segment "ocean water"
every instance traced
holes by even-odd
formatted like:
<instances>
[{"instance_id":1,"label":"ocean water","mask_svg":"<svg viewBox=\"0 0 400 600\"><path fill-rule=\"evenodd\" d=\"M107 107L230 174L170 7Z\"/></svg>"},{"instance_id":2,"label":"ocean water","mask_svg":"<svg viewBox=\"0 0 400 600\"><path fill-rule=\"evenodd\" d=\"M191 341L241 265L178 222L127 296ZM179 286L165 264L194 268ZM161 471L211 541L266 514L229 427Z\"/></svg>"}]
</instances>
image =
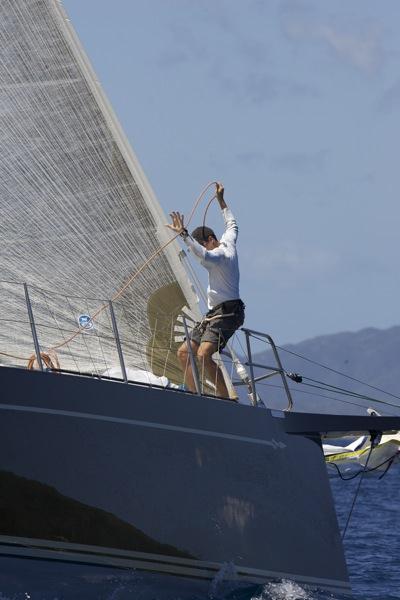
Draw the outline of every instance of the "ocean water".
<instances>
[{"instance_id":1,"label":"ocean water","mask_svg":"<svg viewBox=\"0 0 400 600\"><path fill-rule=\"evenodd\" d=\"M23 561L13 558L5 558L0 561L0 600L319 600L342 600L342 596L318 590L308 590L290 581L282 581L262 586L246 586L238 590L236 584L227 582L225 578L233 569L227 564L210 584L179 581L179 588L173 578L140 573L133 571L116 571L112 573L107 569L44 562L35 560ZM353 591L353 597L357 600L400 600L400 465L394 465L381 481L376 474L364 477L358 497L345 538L345 550ZM342 530L347 519L359 478L344 483L338 476L331 476L330 480L337 509L339 524Z\"/></svg>"}]
</instances>

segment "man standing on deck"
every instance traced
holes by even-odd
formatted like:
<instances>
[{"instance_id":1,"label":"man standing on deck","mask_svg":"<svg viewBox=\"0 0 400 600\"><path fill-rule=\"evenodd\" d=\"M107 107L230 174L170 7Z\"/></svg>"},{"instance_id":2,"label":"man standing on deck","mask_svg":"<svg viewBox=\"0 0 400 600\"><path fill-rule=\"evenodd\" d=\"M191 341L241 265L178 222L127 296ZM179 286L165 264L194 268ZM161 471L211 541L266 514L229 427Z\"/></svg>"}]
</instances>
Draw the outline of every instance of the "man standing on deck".
<instances>
[{"instance_id":1,"label":"man standing on deck","mask_svg":"<svg viewBox=\"0 0 400 600\"><path fill-rule=\"evenodd\" d=\"M180 234L186 244L208 272L208 283L207 294L209 310L201 322L196 324L190 336L190 342L194 355L198 358L202 373L205 372L210 381L215 383L217 396L229 398L229 394L221 370L212 358L214 353L223 349L231 336L244 322L244 305L239 295L239 271L236 244L238 229L235 218L224 200L224 188L221 183L217 183L216 190L216 197L222 212L225 223L225 231L220 240L217 239L213 230L204 226L197 227L190 236L184 226L184 217L178 212L171 212L172 224L167 226L175 232ZM186 375L186 383L191 392L196 391L188 353L187 340L179 347L177 355L183 371Z\"/></svg>"}]
</instances>

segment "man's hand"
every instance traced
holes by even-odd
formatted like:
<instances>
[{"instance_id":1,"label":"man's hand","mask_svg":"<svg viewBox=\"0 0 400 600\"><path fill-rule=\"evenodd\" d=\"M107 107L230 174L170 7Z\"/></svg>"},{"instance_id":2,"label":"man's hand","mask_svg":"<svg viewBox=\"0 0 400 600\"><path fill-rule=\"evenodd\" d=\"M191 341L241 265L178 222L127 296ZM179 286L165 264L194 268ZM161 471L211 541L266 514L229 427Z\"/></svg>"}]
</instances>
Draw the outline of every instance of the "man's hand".
<instances>
[{"instance_id":1,"label":"man's hand","mask_svg":"<svg viewBox=\"0 0 400 600\"><path fill-rule=\"evenodd\" d=\"M184 217L183 213L182 215L178 212L172 212L171 211L170 216L172 220L172 224L167 224L166 226L177 234L181 234L181 233L186 231L184 225Z\"/></svg>"},{"instance_id":2,"label":"man's hand","mask_svg":"<svg viewBox=\"0 0 400 600\"><path fill-rule=\"evenodd\" d=\"M221 209L227 208L227 206L224 199L224 187L222 183L218 182L216 184L216 197Z\"/></svg>"}]
</instances>

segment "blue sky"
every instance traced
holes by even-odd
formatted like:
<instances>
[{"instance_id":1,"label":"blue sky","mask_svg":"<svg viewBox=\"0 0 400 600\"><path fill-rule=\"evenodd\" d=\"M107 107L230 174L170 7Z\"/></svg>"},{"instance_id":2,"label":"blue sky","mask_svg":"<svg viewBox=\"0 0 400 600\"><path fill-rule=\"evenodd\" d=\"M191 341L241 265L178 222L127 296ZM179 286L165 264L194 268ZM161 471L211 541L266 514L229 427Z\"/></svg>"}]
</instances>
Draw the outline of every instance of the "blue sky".
<instances>
[{"instance_id":1,"label":"blue sky","mask_svg":"<svg viewBox=\"0 0 400 600\"><path fill-rule=\"evenodd\" d=\"M294 342L321 334L399 324L398 234L400 217L399 196L398 136L400 111L399 34L400 4L397 0L316 2L259 0L64 0L64 5L103 86L165 212L176 209L187 213L204 184L217 178L225 183L227 200L240 222L241 294L247 306L246 326L271 333L279 343ZM221 233L221 219L214 206L207 223Z\"/></svg>"}]
</instances>

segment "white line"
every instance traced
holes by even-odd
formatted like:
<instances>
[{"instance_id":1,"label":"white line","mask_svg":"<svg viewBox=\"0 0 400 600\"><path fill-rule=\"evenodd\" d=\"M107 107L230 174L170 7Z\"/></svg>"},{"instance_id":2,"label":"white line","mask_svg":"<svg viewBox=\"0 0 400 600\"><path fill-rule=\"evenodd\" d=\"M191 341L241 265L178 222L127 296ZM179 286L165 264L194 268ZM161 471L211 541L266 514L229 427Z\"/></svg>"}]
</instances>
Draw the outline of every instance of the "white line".
<instances>
[{"instance_id":1,"label":"white line","mask_svg":"<svg viewBox=\"0 0 400 600\"><path fill-rule=\"evenodd\" d=\"M9 536L0 536L0 544L3 541L10 546L0 545L0 549L0 554L7 554L21 556L39 557L60 560L68 562L88 562L123 568L130 567L156 572L163 572L177 575L192 576L197 578L212 579L219 570L223 567L223 563L185 559L139 552L119 551L114 549L56 542L49 542L24 538L20 539ZM342 592L350 591L350 585L347 581L313 577L290 573L256 569L234 565L236 573L240 580L263 584L270 580L276 580L287 579L313 587L322 587L331 591ZM68 556L62 555L60 551L65 551ZM17 544L17 547L10 547Z\"/></svg>"},{"instance_id":2,"label":"white line","mask_svg":"<svg viewBox=\"0 0 400 600\"><path fill-rule=\"evenodd\" d=\"M231 434L226 434L214 431L190 428L163 424L155 422L144 421L99 415L74 411L69 411L7 404L0 404L0 409L5 410L46 414L57 416L71 417L125 424L129 425L180 432L232 440L261 445L271 446L274 449L281 449L286 448L286 444L274 439L270 440L266 440Z\"/></svg>"}]
</instances>

